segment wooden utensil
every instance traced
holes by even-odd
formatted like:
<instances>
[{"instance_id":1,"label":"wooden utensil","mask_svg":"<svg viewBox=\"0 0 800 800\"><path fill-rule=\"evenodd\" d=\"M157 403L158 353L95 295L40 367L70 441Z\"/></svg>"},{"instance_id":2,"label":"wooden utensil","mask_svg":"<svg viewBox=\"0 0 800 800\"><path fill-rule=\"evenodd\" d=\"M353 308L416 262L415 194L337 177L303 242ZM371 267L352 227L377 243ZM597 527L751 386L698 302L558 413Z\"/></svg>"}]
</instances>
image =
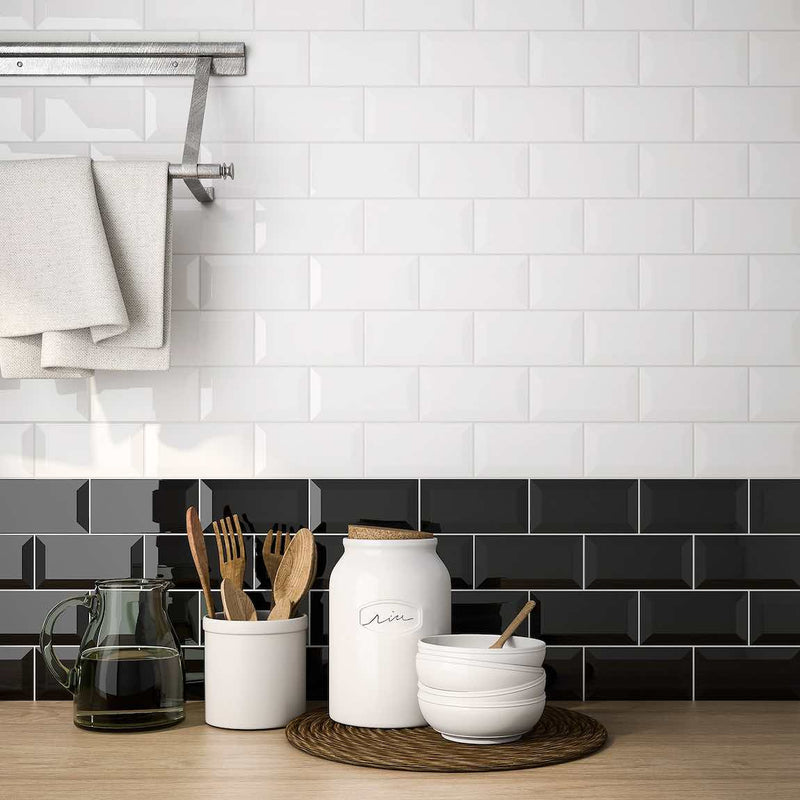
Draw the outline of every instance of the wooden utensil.
<instances>
[{"instance_id":1,"label":"wooden utensil","mask_svg":"<svg viewBox=\"0 0 800 800\"><path fill-rule=\"evenodd\" d=\"M521 610L506 628L498 639L491 645L489 649L501 649L507 641L514 633L519 626L528 616L536 605L536 601L528 601Z\"/></svg>"},{"instance_id":2,"label":"wooden utensil","mask_svg":"<svg viewBox=\"0 0 800 800\"><path fill-rule=\"evenodd\" d=\"M221 593L224 612L226 620L233 621L255 621L258 619L256 610L252 602L246 593L235 586L232 582L227 579L223 579L221 583Z\"/></svg>"},{"instance_id":3,"label":"wooden utensil","mask_svg":"<svg viewBox=\"0 0 800 800\"><path fill-rule=\"evenodd\" d=\"M233 521L228 517L213 522L213 528L216 538L219 558L221 577L230 581L238 589L242 590L246 561L246 557L244 543L238 515L234 514ZM234 535L234 525L236 531Z\"/></svg>"},{"instance_id":4,"label":"wooden utensil","mask_svg":"<svg viewBox=\"0 0 800 800\"><path fill-rule=\"evenodd\" d=\"M267 619L274 620L289 619L296 607L308 591L314 579L316 571L316 548L313 534L306 527L295 533L282 559L273 586L273 606Z\"/></svg>"},{"instance_id":5,"label":"wooden utensil","mask_svg":"<svg viewBox=\"0 0 800 800\"><path fill-rule=\"evenodd\" d=\"M196 507L189 507L186 513L186 525L190 548L203 592L207 616L213 618L215 614L215 608L211 588L207 553L204 536Z\"/></svg>"},{"instance_id":6,"label":"wooden utensil","mask_svg":"<svg viewBox=\"0 0 800 800\"><path fill-rule=\"evenodd\" d=\"M282 559L290 543L290 535L288 531L280 532L276 530L270 530L263 544L262 555L269 578L270 584L274 586L276 576Z\"/></svg>"}]
</instances>

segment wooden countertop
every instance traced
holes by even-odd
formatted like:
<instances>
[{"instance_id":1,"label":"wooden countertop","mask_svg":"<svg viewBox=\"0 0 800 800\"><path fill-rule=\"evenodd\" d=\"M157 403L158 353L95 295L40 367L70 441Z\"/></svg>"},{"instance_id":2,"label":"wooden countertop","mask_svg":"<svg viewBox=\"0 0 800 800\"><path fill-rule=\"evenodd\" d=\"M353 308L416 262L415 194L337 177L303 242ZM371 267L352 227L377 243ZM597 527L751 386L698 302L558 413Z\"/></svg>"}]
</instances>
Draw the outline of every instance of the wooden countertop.
<instances>
[{"instance_id":1,"label":"wooden countertop","mask_svg":"<svg viewBox=\"0 0 800 800\"><path fill-rule=\"evenodd\" d=\"M173 728L147 733L98 733L79 730L71 723L72 704L60 702L0 702L0 796L6 800L75 797L121 800L153 797L233 800L237 798L291 800L298 798L395 800L404 798L506 800L510 798L605 800L651 800L655 799L732 800L798 800L800 796L800 703L780 702L617 702L568 704L596 717L607 726L611 738L604 749L584 760L532 770L475 774L412 773L353 767L315 759L290 747L282 730L250 732L220 730L204 725L202 703L190 703L186 721Z\"/></svg>"}]
</instances>

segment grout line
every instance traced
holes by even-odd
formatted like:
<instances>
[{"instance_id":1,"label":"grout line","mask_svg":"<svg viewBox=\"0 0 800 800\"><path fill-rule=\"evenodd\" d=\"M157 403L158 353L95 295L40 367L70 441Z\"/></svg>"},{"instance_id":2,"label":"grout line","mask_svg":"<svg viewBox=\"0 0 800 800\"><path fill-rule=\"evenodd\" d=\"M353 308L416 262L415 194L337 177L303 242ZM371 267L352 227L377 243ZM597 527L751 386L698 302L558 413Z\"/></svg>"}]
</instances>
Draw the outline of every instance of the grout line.
<instances>
[{"instance_id":1,"label":"grout line","mask_svg":"<svg viewBox=\"0 0 800 800\"><path fill-rule=\"evenodd\" d=\"M581 649L582 653L582 659L581 690L581 701L584 702L586 698L586 647L582 645Z\"/></svg>"},{"instance_id":2,"label":"grout line","mask_svg":"<svg viewBox=\"0 0 800 800\"><path fill-rule=\"evenodd\" d=\"M694 702L696 698L696 647L692 645L691 649L692 657L692 676L691 681L692 687L692 693L691 700Z\"/></svg>"}]
</instances>

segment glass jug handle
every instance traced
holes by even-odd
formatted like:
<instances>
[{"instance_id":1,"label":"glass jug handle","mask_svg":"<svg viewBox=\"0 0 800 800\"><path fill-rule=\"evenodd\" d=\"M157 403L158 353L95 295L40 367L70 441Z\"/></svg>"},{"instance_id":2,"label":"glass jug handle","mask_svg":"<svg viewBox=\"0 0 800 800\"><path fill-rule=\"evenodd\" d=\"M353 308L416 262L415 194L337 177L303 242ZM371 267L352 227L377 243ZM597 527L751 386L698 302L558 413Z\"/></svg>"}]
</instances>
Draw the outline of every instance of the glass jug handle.
<instances>
[{"instance_id":1,"label":"glass jug handle","mask_svg":"<svg viewBox=\"0 0 800 800\"><path fill-rule=\"evenodd\" d=\"M40 643L43 659L52 674L61 685L72 693L72 678L73 670L68 670L55 654L53 646L53 629L59 616L71 606L85 606L91 610L93 602L93 596L88 593L81 597L71 597L60 602L50 610L45 618L40 636Z\"/></svg>"}]
</instances>

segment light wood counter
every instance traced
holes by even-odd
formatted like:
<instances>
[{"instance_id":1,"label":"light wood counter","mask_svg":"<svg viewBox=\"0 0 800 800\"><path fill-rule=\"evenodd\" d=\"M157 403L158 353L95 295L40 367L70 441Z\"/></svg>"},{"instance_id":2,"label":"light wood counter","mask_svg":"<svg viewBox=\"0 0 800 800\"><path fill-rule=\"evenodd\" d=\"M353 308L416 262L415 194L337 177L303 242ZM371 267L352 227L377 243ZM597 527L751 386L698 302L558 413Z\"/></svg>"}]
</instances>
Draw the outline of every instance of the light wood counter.
<instances>
[{"instance_id":1,"label":"light wood counter","mask_svg":"<svg viewBox=\"0 0 800 800\"><path fill-rule=\"evenodd\" d=\"M145 800L149 797L233 800L237 798L291 800L298 798L364 800L415 798L422 800L508 800L512 798L604 800L650 800L657 799L796 800L800 797L800 703L716 702L619 702L567 704L599 718L609 729L610 741L603 750L583 760L533 770L476 774L409 773L353 767L315 759L290 747L282 731L238 732L211 728L204 724L202 704L191 703L187 720L175 728L145 733L101 733L78 730L71 722L72 704L57 702L0 702L0 796L5 800L80 797L114 800Z\"/></svg>"}]
</instances>

